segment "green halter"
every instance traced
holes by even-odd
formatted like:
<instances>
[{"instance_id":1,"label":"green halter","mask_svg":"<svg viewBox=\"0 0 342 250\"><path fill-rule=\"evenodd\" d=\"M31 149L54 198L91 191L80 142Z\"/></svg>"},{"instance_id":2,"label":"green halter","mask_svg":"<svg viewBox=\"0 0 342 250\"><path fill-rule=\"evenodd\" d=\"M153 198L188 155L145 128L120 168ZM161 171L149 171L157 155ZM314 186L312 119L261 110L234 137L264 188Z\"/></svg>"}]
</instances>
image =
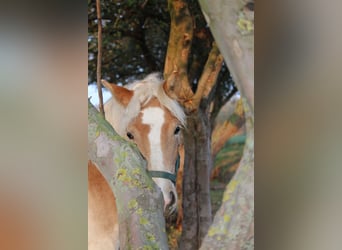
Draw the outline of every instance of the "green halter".
<instances>
[{"instance_id":1,"label":"green halter","mask_svg":"<svg viewBox=\"0 0 342 250\"><path fill-rule=\"evenodd\" d=\"M178 154L175 165L175 172L174 174L167 172L161 171L149 170L150 176L156 178L162 178L170 180L175 186L176 182L177 174L179 169L180 163L180 158L179 154Z\"/></svg>"}]
</instances>

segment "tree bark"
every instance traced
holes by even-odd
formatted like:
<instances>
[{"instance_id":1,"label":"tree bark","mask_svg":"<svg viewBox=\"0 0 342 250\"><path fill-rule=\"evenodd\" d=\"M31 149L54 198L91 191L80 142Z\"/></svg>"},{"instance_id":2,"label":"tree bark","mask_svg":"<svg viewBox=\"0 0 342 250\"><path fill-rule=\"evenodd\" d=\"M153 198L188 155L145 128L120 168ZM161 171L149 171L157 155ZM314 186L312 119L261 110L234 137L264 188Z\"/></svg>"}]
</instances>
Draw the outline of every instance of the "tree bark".
<instances>
[{"instance_id":1,"label":"tree bark","mask_svg":"<svg viewBox=\"0 0 342 250\"><path fill-rule=\"evenodd\" d=\"M223 201L222 205L216 214L213 223L210 228L207 235L203 241L200 249L230 249L234 250L245 249L254 249L254 125L251 112L248 107L246 100L244 104L245 110L247 136L243 156L238 169L232 180L227 186L223 197Z\"/></svg>"},{"instance_id":2,"label":"tree bark","mask_svg":"<svg viewBox=\"0 0 342 250\"><path fill-rule=\"evenodd\" d=\"M212 164L211 151L210 147L211 143L211 130L209 116L209 95L216 82L218 74L222 66L223 58L220 54L215 43L213 45L197 87L196 93L193 92L189 82L188 73L188 60L193 34L193 19L189 12L187 2L183 0L168 0L168 7L170 12L171 22L170 36L164 70L164 76L167 82L165 89L166 93L172 98L176 99L184 108L187 114L187 122L184 140L185 157L183 183L183 214L182 233L179 245L181 249L191 250L192 249L198 249L212 221L210 197L210 173Z\"/></svg>"},{"instance_id":3,"label":"tree bark","mask_svg":"<svg viewBox=\"0 0 342 250\"><path fill-rule=\"evenodd\" d=\"M200 5L221 52L227 64L235 82L243 98L243 103L246 122L246 129L247 137L243 155L240 165L231 182L227 185L223 200L222 206L216 214L214 220L200 249L254 249L254 3L245 4L245 2L234 0L220 0L216 1L200 0Z\"/></svg>"},{"instance_id":4,"label":"tree bark","mask_svg":"<svg viewBox=\"0 0 342 250\"><path fill-rule=\"evenodd\" d=\"M207 0L199 0L200 5L211 31L237 86L242 95L246 97L252 113L254 113L254 4L252 0L253 9L251 10L246 3L248 1L228 0L217 0L213 1Z\"/></svg>"},{"instance_id":5,"label":"tree bark","mask_svg":"<svg viewBox=\"0 0 342 250\"><path fill-rule=\"evenodd\" d=\"M168 9L170 13L171 21L170 38L169 38L164 70L164 78L167 82L167 87L165 90L171 98L175 99L184 106L193 95L189 82L187 71L188 62L188 58L191 48L191 44L193 36L193 27L192 18L189 12L186 1L182 0L168 0Z\"/></svg>"},{"instance_id":6,"label":"tree bark","mask_svg":"<svg viewBox=\"0 0 342 250\"><path fill-rule=\"evenodd\" d=\"M105 121L97 110L88 102L88 157L96 166L107 181L110 187L115 194L119 220L120 244L120 249L168 249L168 245L165 230L165 220L163 214L163 204L162 193L146 172L145 163L136 147L132 144L125 141L115 133L112 127Z\"/></svg>"},{"instance_id":7,"label":"tree bark","mask_svg":"<svg viewBox=\"0 0 342 250\"><path fill-rule=\"evenodd\" d=\"M184 133L185 160L184 161L183 188L183 209L184 213L183 222L182 233L179 245L181 249L199 249L202 240L207 233L207 231L212 221L210 197L210 174L212 163L210 144L211 144L210 135L210 124L207 107L206 109L200 109L187 117L187 126Z\"/></svg>"}]
</instances>

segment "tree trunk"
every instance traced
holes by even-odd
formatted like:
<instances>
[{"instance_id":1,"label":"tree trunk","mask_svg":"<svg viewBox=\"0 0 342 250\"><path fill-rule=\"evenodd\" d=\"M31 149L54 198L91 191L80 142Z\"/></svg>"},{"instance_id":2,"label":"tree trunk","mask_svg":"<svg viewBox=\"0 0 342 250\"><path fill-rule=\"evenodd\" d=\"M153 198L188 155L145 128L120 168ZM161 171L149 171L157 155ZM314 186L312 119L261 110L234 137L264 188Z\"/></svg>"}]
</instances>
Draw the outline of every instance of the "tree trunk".
<instances>
[{"instance_id":1,"label":"tree trunk","mask_svg":"<svg viewBox=\"0 0 342 250\"><path fill-rule=\"evenodd\" d=\"M208 113L208 108L201 108L187 117L187 126L184 133L185 160L184 165L183 190L183 209L186 215L183 219L182 235L180 242L180 249L184 249L188 250L193 249L198 249L201 244L201 241L207 233L209 227L212 221L211 214L210 191L210 173L212 164L211 151L210 123Z\"/></svg>"},{"instance_id":2,"label":"tree trunk","mask_svg":"<svg viewBox=\"0 0 342 250\"><path fill-rule=\"evenodd\" d=\"M88 106L88 157L96 166L107 181L110 187L115 194L119 220L120 244L120 249L168 249L167 239L165 231L165 220L163 214L163 201L161 191L147 174L144 161L136 147L132 144L125 141L116 134L108 122L105 121L97 110L89 103Z\"/></svg>"},{"instance_id":3,"label":"tree trunk","mask_svg":"<svg viewBox=\"0 0 342 250\"><path fill-rule=\"evenodd\" d=\"M211 143L211 129L208 110L209 110L210 96L212 89L216 83L217 77L221 69L223 60L215 43L213 45L202 73L197 85L196 93L194 93L189 82L188 75L188 59L191 47L193 34L193 18L190 14L187 1L183 0L168 0L168 7L170 12L171 22L170 36L164 70L164 76L166 80L166 87L163 88L169 96L177 100L184 108L188 116L184 140L185 158L183 182L183 211L182 236L179 244L181 249L191 250L192 249L198 249L204 236L205 236L212 220L211 215L210 190L210 173L212 164L211 151L210 147Z\"/></svg>"},{"instance_id":4,"label":"tree trunk","mask_svg":"<svg viewBox=\"0 0 342 250\"><path fill-rule=\"evenodd\" d=\"M205 0L199 0L200 5L211 31L238 88L244 97L246 97L252 113L254 114L254 2L250 1L247 5L245 1L231 0L217 0L213 1Z\"/></svg>"},{"instance_id":5,"label":"tree trunk","mask_svg":"<svg viewBox=\"0 0 342 250\"><path fill-rule=\"evenodd\" d=\"M248 107L246 100L244 104L245 110L247 135L246 144L244 150L243 156L238 169L232 180L226 188L223 198L223 203L216 214L213 222L206 236L200 249L229 249L233 250L246 249L254 249L254 125L251 112Z\"/></svg>"},{"instance_id":6,"label":"tree trunk","mask_svg":"<svg viewBox=\"0 0 342 250\"><path fill-rule=\"evenodd\" d=\"M245 146L243 156L238 169L230 183L227 185L223 200L222 206L216 214L212 225L209 230L207 235L202 244L201 249L254 249L254 1L248 3L235 0L219 0L215 1L199 0L203 12L219 48L227 64L237 86L242 95L246 122L246 129L247 137Z\"/></svg>"}]
</instances>

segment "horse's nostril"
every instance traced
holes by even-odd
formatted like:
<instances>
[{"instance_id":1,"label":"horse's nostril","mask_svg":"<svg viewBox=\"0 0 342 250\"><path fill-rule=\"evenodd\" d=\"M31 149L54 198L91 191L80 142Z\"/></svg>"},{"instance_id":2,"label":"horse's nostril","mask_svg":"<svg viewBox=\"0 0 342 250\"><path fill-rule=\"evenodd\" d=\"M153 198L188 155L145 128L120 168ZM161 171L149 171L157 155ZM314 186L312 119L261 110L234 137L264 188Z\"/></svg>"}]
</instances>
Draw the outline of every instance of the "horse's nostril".
<instances>
[{"instance_id":1,"label":"horse's nostril","mask_svg":"<svg viewBox=\"0 0 342 250\"><path fill-rule=\"evenodd\" d=\"M170 191L170 201L164 208L164 215L166 219L172 221L176 219L177 218L176 213L177 215L177 207L175 206L176 204L176 196L174 192Z\"/></svg>"},{"instance_id":2,"label":"horse's nostril","mask_svg":"<svg viewBox=\"0 0 342 250\"><path fill-rule=\"evenodd\" d=\"M170 206L174 204L175 202L175 195L171 190L170 193L171 199Z\"/></svg>"}]
</instances>

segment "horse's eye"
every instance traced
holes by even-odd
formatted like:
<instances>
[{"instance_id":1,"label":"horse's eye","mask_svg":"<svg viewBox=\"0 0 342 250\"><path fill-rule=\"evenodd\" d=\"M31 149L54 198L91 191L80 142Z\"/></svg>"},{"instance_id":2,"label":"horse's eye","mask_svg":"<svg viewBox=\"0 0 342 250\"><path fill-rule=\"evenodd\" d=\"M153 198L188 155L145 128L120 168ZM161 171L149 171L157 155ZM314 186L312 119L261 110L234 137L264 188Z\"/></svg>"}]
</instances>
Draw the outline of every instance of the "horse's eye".
<instances>
[{"instance_id":1,"label":"horse's eye","mask_svg":"<svg viewBox=\"0 0 342 250\"><path fill-rule=\"evenodd\" d=\"M174 132L175 136L176 135L180 132L180 127L178 126L177 126Z\"/></svg>"},{"instance_id":2,"label":"horse's eye","mask_svg":"<svg viewBox=\"0 0 342 250\"><path fill-rule=\"evenodd\" d=\"M129 132L127 132L127 137L132 140L134 139L134 136Z\"/></svg>"}]
</instances>

